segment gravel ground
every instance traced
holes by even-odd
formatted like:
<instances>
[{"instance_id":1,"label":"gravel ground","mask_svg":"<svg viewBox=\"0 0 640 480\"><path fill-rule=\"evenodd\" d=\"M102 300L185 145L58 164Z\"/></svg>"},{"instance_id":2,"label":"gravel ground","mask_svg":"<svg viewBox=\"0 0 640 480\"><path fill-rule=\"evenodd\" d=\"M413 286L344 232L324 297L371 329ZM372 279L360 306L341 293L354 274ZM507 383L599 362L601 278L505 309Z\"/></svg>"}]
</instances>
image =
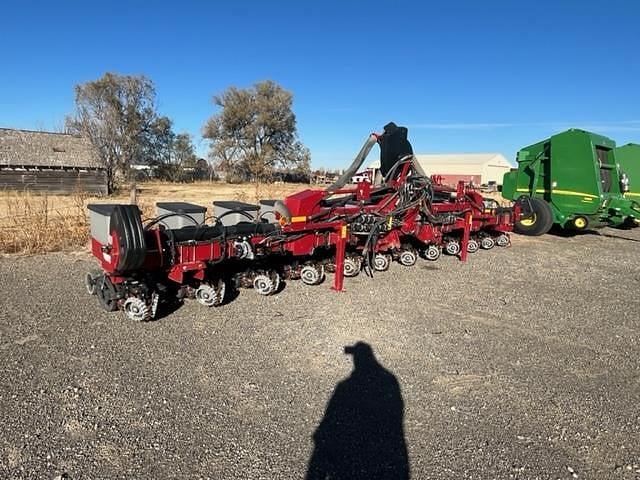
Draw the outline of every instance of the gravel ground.
<instances>
[{"instance_id":1,"label":"gravel ground","mask_svg":"<svg viewBox=\"0 0 640 480\"><path fill-rule=\"evenodd\" d=\"M126 321L121 314L103 312L82 286L83 273L96 265L85 253L0 258L0 414L0 478L157 478L270 479L309 478L531 478L640 479L640 231L605 230L598 234L573 237L515 238L513 247L474 254L465 265L450 257L409 268L393 265L390 272L347 280L347 293L333 293L327 283L313 288L291 281L280 295L265 298L247 290L227 306L208 310L191 301L159 321L139 325ZM347 355L343 348L358 342L362 343Z\"/></svg>"}]
</instances>

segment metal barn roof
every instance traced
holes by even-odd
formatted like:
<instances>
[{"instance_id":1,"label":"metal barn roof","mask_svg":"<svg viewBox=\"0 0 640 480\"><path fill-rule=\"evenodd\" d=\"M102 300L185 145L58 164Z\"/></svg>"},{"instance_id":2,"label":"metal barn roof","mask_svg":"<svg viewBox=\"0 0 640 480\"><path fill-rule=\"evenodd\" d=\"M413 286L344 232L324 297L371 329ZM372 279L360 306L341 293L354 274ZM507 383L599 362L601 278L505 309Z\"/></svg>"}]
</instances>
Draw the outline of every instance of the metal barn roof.
<instances>
[{"instance_id":1,"label":"metal barn roof","mask_svg":"<svg viewBox=\"0 0 640 480\"><path fill-rule=\"evenodd\" d=\"M66 167L75 168L100 168L101 166L96 152L87 138L63 133L58 133L0 128L0 166L25 167L60 168Z\"/></svg>"}]
</instances>

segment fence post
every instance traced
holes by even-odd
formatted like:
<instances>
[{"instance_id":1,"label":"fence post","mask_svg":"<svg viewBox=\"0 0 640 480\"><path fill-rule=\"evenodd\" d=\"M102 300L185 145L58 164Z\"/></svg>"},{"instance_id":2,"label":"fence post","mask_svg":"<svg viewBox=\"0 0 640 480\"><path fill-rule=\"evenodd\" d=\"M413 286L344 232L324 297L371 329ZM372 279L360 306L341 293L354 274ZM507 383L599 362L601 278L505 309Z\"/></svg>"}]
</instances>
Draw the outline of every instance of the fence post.
<instances>
[{"instance_id":1,"label":"fence post","mask_svg":"<svg viewBox=\"0 0 640 480\"><path fill-rule=\"evenodd\" d=\"M135 182L134 182L131 187L130 194L130 204L135 205L137 205L137 187Z\"/></svg>"}]
</instances>

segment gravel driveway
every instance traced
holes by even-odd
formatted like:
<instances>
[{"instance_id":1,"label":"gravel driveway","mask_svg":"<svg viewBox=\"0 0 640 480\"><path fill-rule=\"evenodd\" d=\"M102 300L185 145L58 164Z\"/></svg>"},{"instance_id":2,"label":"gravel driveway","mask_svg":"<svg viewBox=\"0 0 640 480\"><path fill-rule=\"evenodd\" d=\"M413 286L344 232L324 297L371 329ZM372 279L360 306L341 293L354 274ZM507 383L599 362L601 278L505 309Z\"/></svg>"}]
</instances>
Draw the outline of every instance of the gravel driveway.
<instances>
[{"instance_id":1,"label":"gravel driveway","mask_svg":"<svg viewBox=\"0 0 640 480\"><path fill-rule=\"evenodd\" d=\"M103 312L82 286L83 273L96 264L84 253L0 258L0 419L0 478L210 478L214 479L369 478L459 479L463 478L640 479L640 232L604 229L601 233L568 238L549 235L539 238L516 237L512 248L477 252L466 265L450 257L406 269L395 263L389 272L346 280L347 293L332 293L328 282L315 288L291 281L280 295L265 298L245 289L231 304L208 310L192 301L157 322L131 324L120 314Z\"/></svg>"}]
</instances>

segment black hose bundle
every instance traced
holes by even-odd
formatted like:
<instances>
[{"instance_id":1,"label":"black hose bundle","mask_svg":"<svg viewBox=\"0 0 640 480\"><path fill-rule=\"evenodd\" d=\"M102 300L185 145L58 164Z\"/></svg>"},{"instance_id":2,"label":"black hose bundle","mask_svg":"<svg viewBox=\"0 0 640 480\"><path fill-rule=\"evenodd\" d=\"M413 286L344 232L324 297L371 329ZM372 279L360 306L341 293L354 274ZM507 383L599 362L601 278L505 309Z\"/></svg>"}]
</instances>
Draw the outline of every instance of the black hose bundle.
<instances>
[{"instance_id":1,"label":"black hose bundle","mask_svg":"<svg viewBox=\"0 0 640 480\"><path fill-rule=\"evenodd\" d=\"M373 270L372 266L374 255L374 247L382 231L383 227L389 220L401 215L415 207L419 207L420 212L427 215L431 215L429 206L434 196L434 190L432 180L417 170L414 163L414 157L410 155L402 158L393 165L384 177L384 183L388 184L390 180L402 165L409 162L411 170L405 181L389 198L381 208L385 207L397 198L395 208L383 216L379 212L380 219L374 222L367 236L363 249L363 270L368 276L373 276Z\"/></svg>"},{"instance_id":2,"label":"black hose bundle","mask_svg":"<svg viewBox=\"0 0 640 480\"><path fill-rule=\"evenodd\" d=\"M194 238L195 240L198 230L201 228L202 224L198 223L194 218L187 214L179 212L171 212L153 218L148 221L144 227L145 232L150 230L155 224L164 224L165 228L168 225L163 221L170 217L179 216L190 220L196 228L194 230ZM170 254L170 263L175 265L175 249L174 247L176 243L174 234L172 229L166 228L162 231L168 234L168 242Z\"/></svg>"}]
</instances>

